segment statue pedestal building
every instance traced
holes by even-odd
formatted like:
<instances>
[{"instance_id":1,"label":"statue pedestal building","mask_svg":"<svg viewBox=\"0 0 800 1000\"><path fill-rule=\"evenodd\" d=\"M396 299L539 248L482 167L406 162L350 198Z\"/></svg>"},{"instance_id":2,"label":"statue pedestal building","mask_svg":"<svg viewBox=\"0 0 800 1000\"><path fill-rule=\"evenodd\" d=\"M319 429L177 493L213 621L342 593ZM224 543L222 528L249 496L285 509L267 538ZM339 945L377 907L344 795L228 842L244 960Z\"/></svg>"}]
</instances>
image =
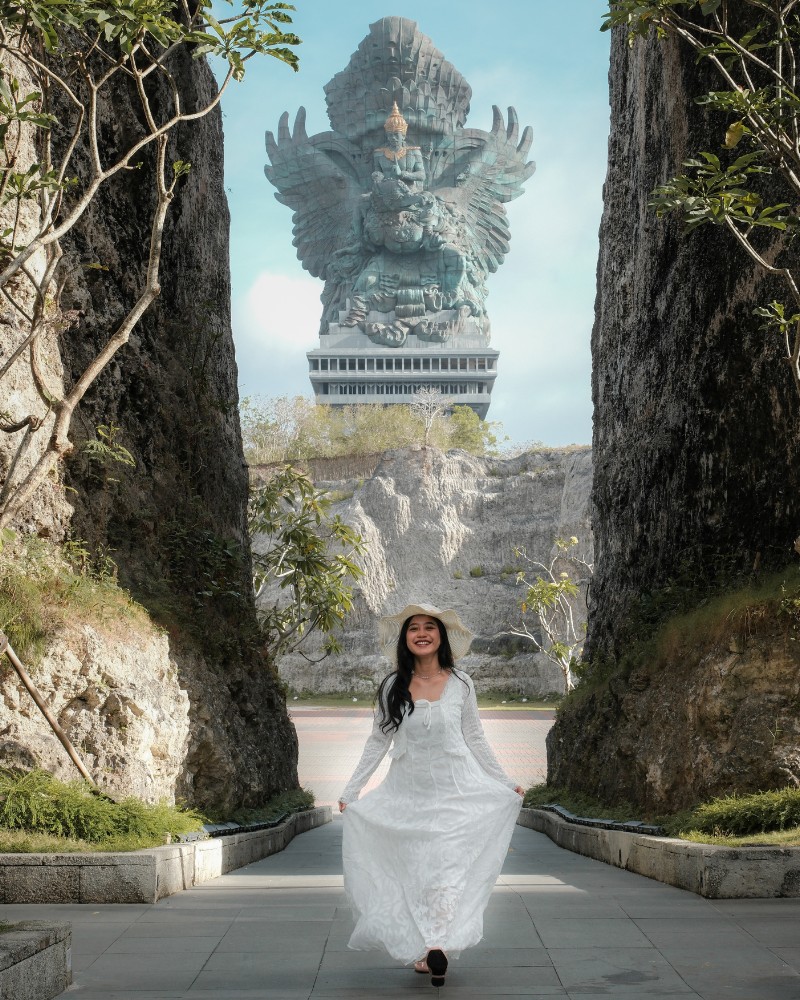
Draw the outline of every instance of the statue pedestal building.
<instances>
[{"instance_id":1,"label":"statue pedestal building","mask_svg":"<svg viewBox=\"0 0 800 1000\"><path fill-rule=\"evenodd\" d=\"M419 388L436 388L455 405L468 405L482 418L486 417L497 370L498 352L488 347L488 337L481 334L444 335L436 341L408 333L402 347L393 347L370 343L365 349L362 331L331 323L327 334L320 336L320 347L307 353L310 377L317 402L335 406L371 403L386 405L411 402ZM443 311L437 318L442 325L452 322L451 316Z\"/></svg>"},{"instance_id":2,"label":"statue pedestal building","mask_svg":"<svg viewBox=\"0 0 800 1000\"><path fill-rule=\"evenodd\" d=\"M520 134L516 113L509 107L507 125L496 106L491 132L464 128L471 91L463 77L411 20L388 16L373 24L347 66L324 87L332 131L309 137L305 129L305 111L301 107L291 131L284 113L276 138L268 131L266 176L277 189L276 198L294 210L294 244L305 269L324 280L319 348L308 352L309 373L317 402L332 405L410 403L421 388L439 389L454 405L468 405L485 418L497 372L498 352L489 346L486 278L499 267L509 249L510 234L504 204L519 195L535 164L526 160L532 139L530 127Z\"/></svg>"}]
</instances>

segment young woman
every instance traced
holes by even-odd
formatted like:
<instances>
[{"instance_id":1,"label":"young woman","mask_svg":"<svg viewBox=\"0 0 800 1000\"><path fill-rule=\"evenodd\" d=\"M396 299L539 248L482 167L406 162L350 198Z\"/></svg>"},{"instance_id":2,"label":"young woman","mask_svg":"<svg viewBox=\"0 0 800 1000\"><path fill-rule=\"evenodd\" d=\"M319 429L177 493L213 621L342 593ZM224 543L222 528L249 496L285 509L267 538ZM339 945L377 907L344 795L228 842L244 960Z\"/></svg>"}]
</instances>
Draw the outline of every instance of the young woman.
<instances>
[{"instance_id":1,"label":"young woman","mask_svg":"<svg viewBox=\"0 0 800 1000\"><path fill-rule=\"evenodd\" d=\"M485 738L479 717L473 682L453 662L467 653L473 636L454 611L410 604L402 612L381 620L380 641L384 654L396 662L396 670L385 678L379 688L372 731L355 772L340 797L339 806L344 815L344 884L357 922L348 946L355 950L385 949L392 957L430 976L433 985L442 986L449 959L479 942L483 934L483 914L506 855L524 792L502 770ZM392 762L384 782L359 801L358 795L388 751Z\"/></svg>"}]
</instances>

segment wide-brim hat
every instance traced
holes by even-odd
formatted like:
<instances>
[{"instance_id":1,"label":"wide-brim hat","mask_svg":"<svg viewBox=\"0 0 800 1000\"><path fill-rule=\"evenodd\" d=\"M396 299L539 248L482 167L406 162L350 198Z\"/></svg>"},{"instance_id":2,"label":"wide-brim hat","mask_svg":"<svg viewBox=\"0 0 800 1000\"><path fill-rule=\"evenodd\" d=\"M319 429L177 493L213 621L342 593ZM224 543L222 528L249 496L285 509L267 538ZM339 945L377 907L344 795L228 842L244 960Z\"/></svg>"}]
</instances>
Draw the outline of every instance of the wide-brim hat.
<instances>
[{"instance_id":1,"label":"wide-brim hat","mask_svg":"<svg viewBox=\"0 0 800 1000\"><path fill-rule=\"evenodd\" d=\"M454 660L461 659L467 652L475 636L461 621L456 611L452 609L442 610L430 605L412 604L395 614L383 617L379 624L379 641L381 650L386 657L393 661L396 657L397 642L404 622L409 618L416 615L426 615L439 619L445 626Z\"/></svg>"}]
</instances>

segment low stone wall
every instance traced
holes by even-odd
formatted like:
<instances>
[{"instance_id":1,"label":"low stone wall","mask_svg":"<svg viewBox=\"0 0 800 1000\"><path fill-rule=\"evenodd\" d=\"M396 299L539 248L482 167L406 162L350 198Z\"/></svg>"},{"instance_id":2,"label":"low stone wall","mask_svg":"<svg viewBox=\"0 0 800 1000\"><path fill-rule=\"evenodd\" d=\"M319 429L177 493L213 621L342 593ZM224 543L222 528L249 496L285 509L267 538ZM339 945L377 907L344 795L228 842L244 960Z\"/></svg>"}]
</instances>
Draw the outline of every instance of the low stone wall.
<instances>
[{"instance_id":1,"label":"low stone wall","mask_svg":"<svg viewBox=\"0 0 800 1000\"><path fill-rule=\"evenodd\" d=\"M568 822L555 814L541 810L523 808L518 824L545 834L558 845L574 852L698 894L710 899L800 897L800 848L747 847L736 848L690 843L682 840L588 827Z\"/></svg>"},{"instance_id":2,"label":"low stone wall","mask_svg":"<svg viewBox=\"0 0 800 1000\"><path fill-rule=\"evenodd\" d=\"M331 806L326 806L294 814L279 826L269 829L232 834L228 836L128 853L66 854L0 854L0 903L13 903L154 903L158 900L283 850L296 835L331 821Z\"/></svg>"},{"instance_id":3,"label":"low stone wall","mask_svg":"<svg viewBox=\"0 0 800 1000\"><path fill-rule=\"evenodd\" d=\"M65 991L71 983L71 929L69 923L50 923L39 921L27 921L0 925L0 998L11 1000L50 1000Z\"/></svg>"}]
</instances>

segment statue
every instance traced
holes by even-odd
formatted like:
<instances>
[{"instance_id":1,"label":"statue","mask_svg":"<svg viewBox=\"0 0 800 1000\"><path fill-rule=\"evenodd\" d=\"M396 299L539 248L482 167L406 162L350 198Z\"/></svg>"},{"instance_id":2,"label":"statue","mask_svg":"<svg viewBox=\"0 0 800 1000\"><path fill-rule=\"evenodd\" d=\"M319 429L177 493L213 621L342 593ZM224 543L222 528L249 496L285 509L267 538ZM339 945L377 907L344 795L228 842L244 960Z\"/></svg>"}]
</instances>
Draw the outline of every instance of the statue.
<instances>
[{"instance_id":1,"label":"statue","mask_svg":"<svg viewBox=\"0 0 800 1000\"><path fill-rule=\"evenodd\" d=\"M384 125L386 144L375 150L373 160L374 169L373 179L376 183L383 179L400 180L409 193L417 193L421 191L425 177L425 172L420 147L408 147L404 141L408 126L395 101L392 110Z\"/></svg>"},{"instance_id":2,"label":"statue","mask_svg":"<svg viewBox=\"0 0 800 1000\"><path fill-rule=\"evenodd\" d=\"M325 87L332 131L309 137L305 128L305 110L300 107L291 134L286 113L281 118L277 138L267 132L268 178L278 190L277 199L294 210L294 244L305 269L324 280L321 334L360 332L376 345L398 348L412 343L442 343L466 336L486 345L489 340L486 277L500 265L509 249L510 234L504 204L522 193L522 184L533 172L535 164L525 161L533 138L529 127L520 136L516 112L509 107L507 127L497 107L491 132L464 128L471 92L464 79L410 20L389 16L375 23L348 65ZM409 131L418 145L406 142Z\"/></svg>"}]
</instances>

